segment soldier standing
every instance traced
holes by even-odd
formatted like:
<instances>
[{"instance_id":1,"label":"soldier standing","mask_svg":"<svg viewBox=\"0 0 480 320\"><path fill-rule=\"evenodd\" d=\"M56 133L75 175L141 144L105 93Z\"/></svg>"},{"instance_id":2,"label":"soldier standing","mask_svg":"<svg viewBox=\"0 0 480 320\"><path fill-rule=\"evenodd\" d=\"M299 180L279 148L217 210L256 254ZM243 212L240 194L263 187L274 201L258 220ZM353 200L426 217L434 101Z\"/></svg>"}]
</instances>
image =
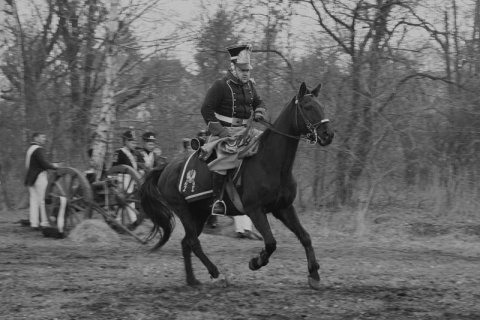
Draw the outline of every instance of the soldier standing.
<instances>
[{"instance_id":1,"label":"soldier standing","mask_svg":"<svg viewBox=\"0 0 480 320\"><path fill-rule=\"evenodd\" d=\"M29 218L31 227L35 230L39 230L40 226L45 227L50 226L46 212L45 203L45 195L48 183L47 174L47 169L57 169L59 165L51 163L46 160L43 147L47 138L45 134L36 132L32 136L32 142L26 153L25 164L27 171L25 180L25 184L28 188L30 199Z\"/></svg>"},{"instance_id":2,"label":"soldier standing","mask_svg":"<svg viewBox=\"0 0 480 320\"><path fill-rule=\"evenodd\" d=\"M128 130L122 134L123 143L123 147L117 150L115 154L115 159L112 166L119 165L126 165L131 167L137 170L138 168L137 157L135 156L137 143L134 131L132 130ZM129 193L133 192L135 187L135 183L132 178L129 174L120 173L117 178L119 183L123 184L123 189ZM127 213L131 222L127 229L134 230L138 225L137 217L135 211L131 208L135 208L135 203L129 203L129 205L127 208ZM120 221L121 217L120 215L115 218Z\"/></svg>"},{"instance_id":3,"label":"soldier standing","mask_svg":"<svg viewBox=\"0 0 480 320\"><path fill-rule=\"evenodd\" d=\"M117 150L116 151L114 158L113 166L118 165L126 165L130 166L136 170L138 167L137 160L135 156L136 149L137 143L136 139L135 134L132 130L128 130L122 134L123 143L123 147Z\"/></svg>"},{"instance_id":4,"label":"soldier standing","mask_svg":"<svg viewBox=\"0 0 480 320\"><path fill-rule=\"evenodd\" d=\"M157 158L154 152L154 148L156 147L156 135L152 132L145 132L142 136L143 143L143 147L138 150L137 154L137 158L138 166L142 174L149 171L157 165Z\"/></svg>"}]
</instances>

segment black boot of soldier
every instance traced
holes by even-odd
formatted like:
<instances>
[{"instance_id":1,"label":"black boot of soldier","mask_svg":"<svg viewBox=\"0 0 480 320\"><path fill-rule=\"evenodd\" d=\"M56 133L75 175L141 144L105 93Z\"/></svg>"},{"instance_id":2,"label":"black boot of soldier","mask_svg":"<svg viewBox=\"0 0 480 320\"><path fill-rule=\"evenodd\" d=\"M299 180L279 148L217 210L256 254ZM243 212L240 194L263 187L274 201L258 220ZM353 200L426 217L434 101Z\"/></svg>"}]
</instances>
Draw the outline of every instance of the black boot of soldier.
<instances>
[{"instance_id":1,"label":"black boot of soldier","mask_svg":"<svg viewBox=\"0 0 480 320\"><path fill-rule=\"evenodd\" d=\"M208 219L207 220L207 226L213 229L214 229L218 227L218 219L217 215L210 215Z\"/></svg>"},{"instance_id":2,"label":"black boot of soldier","mask_svg":"<svg viewBox=\"0 0 480 320\"><path fill-rule=\"evenodd\" d=\"M214 215L226 215L226 206L223 200L222 199L222 193L226 178L226 175L219 174L215 172L213 174L213 201L211 214Z\"/></svg>"}]
</instances>

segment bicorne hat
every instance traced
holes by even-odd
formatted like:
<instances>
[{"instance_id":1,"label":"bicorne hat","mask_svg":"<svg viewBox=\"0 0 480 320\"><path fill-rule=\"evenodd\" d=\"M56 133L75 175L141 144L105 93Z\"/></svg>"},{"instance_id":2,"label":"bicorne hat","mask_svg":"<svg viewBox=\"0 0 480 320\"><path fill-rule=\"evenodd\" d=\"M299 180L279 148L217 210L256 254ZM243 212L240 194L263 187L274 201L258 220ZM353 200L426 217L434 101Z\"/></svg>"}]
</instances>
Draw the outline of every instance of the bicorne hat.
<instances>
[{"instance_id":1,"label":"bicorne hat","mask_svg":"<svg viewBox=\"0 0 480 320\"><path fill-rule=\"evenodd\" d=\"M123 140L130 141L136 140L136 138L135 134L133 130L127 130L129 131L125 131L122 135Z\"/></svg>"},{"instance_id":2,"label":"bicorne hat","mask_svg":"<svg viewBox=\"0 0 480 320\"><path fill-rule=\"evenodd\" d=\"M252 50L250 44L244 44L240 45L235 45L227 47L226 49L229 53L231 62L238 66L239 68L244 69L253 69L250 63L250 58Z\"/></svg>"},{"instance_id":3,"label":"bicorne hat","mask_svg":"<svg viewBox=\"0 0 480 320\"><path fill-rule=\"evenodd\" d=\"M156 141L156 137L154 133L152 132L145 132L142 136L143 141L148 142L154 142Z\"/></svg>"}]
</instances>

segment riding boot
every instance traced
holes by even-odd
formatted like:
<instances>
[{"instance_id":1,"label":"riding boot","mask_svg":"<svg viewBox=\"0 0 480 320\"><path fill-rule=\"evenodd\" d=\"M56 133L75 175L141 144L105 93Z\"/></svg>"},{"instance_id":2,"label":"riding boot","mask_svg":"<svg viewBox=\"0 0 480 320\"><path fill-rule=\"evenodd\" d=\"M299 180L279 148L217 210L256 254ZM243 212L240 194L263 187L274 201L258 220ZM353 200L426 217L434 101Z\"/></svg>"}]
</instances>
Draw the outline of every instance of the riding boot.
<instances>
[{"instance_id":1,"label":"riding boot","mask_svg":"<svg viewBox=\"0 0 480 320\"><path fill-rule=\"evenodd\" d=\"M207 220L207 226L213 229L217 228L218 226L218 220L217 215L210 215L208 219Z\"/></svg>"},{"instance_id":2,"label":"riding boot","mask_svg":"<svg viewBox=\"0 0 480 320\"><path fill-rule=\"evenodd\" d=\"M226 181L226 175L224 175L214 172L213 175L213 201L211 213L213 215L226 215L226 205L222 199L225 181Z\"/></svg>"}]
</instances>

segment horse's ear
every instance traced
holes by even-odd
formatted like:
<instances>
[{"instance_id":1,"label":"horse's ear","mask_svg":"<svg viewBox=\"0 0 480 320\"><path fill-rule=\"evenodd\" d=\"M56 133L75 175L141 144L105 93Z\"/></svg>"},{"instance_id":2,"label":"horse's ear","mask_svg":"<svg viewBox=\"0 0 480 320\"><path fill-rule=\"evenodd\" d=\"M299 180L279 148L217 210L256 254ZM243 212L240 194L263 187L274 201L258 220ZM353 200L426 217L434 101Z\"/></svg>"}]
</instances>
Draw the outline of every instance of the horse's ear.
<instances>
[{"instance_id":1,"label":"horse's ear","mask_svg":"<svg viewBox=\"0 0 480 320\"><path fill-rule=\"evenodd\" d=\"M302 83L297 94L297 98L298 100L302 98L306 93L307 91L307 87L305 83L306 82L302 82Z\"/></svg>"},{"instance_id":2,"label":"horse's ear","mask_svg":"<svg viewBox=\"0 0 480 320\"><path fill-rule=\"evenodd\" d=\"M320 90L322 85L320 83L311 93L316 97L318 97Z\"/></svg>"}]
</instances>

